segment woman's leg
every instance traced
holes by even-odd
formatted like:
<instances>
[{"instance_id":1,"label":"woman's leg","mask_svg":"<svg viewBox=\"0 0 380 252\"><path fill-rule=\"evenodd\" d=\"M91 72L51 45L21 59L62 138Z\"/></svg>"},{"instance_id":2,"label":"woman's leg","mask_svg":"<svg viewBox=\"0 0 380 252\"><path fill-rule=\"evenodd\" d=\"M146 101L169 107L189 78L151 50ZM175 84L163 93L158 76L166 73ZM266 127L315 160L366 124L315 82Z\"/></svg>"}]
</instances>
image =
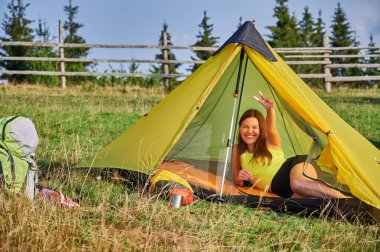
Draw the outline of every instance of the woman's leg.
<instances>
[{"instance_id":1,"label":"woman's leg","mask_svg":"<svg viewBox=\"0 0 380 252\"><path fill-rule=\"evenodd\" d=\"M305 197L328 198L347 198L346 196L339 192L327 186L320 182L314 181L306 177L302 174L303 170L304 163L299 163L294 166L291 170L290 175L290 185L294 193L293 197L299 197L303 196ZM305 169L305 174L312 178L317 178L317 174L315 168L311 165L309 163Z\"/></svg>"}]
</instances>

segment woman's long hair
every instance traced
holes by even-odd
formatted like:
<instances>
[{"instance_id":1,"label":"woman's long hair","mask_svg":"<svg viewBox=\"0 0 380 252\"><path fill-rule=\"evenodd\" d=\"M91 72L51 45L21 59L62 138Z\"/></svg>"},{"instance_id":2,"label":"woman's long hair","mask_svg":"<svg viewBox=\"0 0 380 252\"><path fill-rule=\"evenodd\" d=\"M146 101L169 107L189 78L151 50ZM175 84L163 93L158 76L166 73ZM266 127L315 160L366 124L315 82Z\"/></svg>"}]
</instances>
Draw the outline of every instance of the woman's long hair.
<instances>
[{"instance_id":1,"label":"woman's long hair","mask_svg":"<svg viewBox=\"0 0 380 252\"><path fill-rule=\"evenodd\" d=\"M266 144L266 128L265 119L263 115L258 110L252 109L248 109L250 110L245 111L241 117L239 121L239 128L240 129L242 122L247 118L253 117L257 119L259 123L259 125L260 133L257 142L254 144L253 155L251 162L256 161L256 162L260 161L264 163L267 159L268 160L268 164L270 164L272 159L272 155L269 151ZM248 150L247 144L246 144L242 138L239 130L238 135L238 145L237 143L238 157L240 158L241 154Z\"/></svg>"}]
</instances>

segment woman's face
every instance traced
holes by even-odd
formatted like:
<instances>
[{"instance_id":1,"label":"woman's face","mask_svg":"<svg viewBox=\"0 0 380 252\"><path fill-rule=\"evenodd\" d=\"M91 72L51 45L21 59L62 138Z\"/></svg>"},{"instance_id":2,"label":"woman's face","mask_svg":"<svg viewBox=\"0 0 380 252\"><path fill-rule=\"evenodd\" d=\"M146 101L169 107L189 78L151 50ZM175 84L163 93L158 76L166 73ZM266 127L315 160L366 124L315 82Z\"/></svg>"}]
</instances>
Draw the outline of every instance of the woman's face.
<instances>
[{"instance_id":1,"label":"woman's face","mask_svg":"<svg viewBox=\"0 0 380 252\"><path fill-rule=\"evenodd\" d=\"M240 133L241 137L248 147L253 147L257 140L258 140L260 133L259 122L257 118L251 117L247 117L249 118L244 119L241 124L240 127Z\"/></svg>"}]
</instances>

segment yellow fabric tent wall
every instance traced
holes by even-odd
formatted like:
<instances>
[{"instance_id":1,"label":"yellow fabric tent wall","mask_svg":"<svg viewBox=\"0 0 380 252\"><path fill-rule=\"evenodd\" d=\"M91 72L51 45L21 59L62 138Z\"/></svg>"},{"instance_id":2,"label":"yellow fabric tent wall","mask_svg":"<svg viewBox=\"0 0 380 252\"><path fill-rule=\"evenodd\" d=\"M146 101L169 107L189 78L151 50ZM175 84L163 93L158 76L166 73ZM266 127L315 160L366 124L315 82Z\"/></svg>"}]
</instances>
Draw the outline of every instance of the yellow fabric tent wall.
<instances>
[{"instance_id":1,"label":"yellow fabric tent wall","mask_svg":"<svg viewBox=\"0 0 380 252\"><path fill-rule=\"evenodd\" d=\"M93 160L89 160L81 166L122 168L142 172L148 174L159 164L184 131L215 85L231 61L240 50L242 46L230 45L222 52L216 56L211 58L205 63L193 74L133 126L109 145L104 148L95 156Z\"/></svg>"}]
</instances>

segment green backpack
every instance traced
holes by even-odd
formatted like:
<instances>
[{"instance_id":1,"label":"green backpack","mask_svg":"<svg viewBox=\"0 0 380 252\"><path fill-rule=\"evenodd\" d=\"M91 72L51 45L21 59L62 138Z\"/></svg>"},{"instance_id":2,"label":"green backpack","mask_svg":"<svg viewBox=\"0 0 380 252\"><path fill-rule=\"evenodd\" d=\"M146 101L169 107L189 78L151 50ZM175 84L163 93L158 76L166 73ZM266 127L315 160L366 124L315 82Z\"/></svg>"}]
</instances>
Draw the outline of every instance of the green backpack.
<instances>
[{"instance_id":1,"label":"green backpack","mask_svg":"<svg viewBox=\"0 0 380 252\"><path fill-rule=\"evenodd\" d=\"M0 182L4 192L11 192L20 193L24 189L29 199L33 200L37 193L37 182L38 176L37 171L37 167L34 156L34 153L38 145L38 136L33 122L27 118L19 116L0 118Z\"/></svg>"}]
</instances>

